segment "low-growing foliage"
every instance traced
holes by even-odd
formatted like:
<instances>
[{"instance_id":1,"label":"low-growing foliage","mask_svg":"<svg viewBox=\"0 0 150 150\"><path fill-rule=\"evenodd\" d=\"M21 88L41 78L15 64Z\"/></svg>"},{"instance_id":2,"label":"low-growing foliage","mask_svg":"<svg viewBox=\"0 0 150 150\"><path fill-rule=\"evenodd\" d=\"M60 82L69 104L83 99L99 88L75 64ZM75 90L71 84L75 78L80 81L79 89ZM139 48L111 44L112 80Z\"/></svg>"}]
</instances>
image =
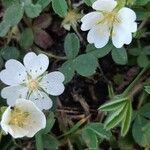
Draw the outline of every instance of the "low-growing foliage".
<instances>
[{"instance_id":1,"label":"low-growing foliage","mask_svg":"<svg viewBox=\"0 0 150 150\"><path fill-rule=\"evenodd\" d=\"M1 120L0 125L0 150L20 149L55 150L87 150L111 149L132 150L150 149L150 76L150 55L149 34L150 0L0 0L0 94L0 116Z\"/></svg>"}]
</instances>

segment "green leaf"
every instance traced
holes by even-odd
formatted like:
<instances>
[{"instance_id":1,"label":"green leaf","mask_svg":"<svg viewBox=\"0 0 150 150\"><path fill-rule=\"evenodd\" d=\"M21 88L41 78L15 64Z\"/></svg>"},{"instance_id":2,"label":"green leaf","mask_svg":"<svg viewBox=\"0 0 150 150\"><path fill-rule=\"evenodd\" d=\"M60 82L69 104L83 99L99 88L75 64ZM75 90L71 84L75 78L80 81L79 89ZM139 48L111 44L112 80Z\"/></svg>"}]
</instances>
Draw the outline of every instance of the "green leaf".
<instances>
[{"instance_id":1,"label":"green leaf","mask_svg":"<svg viewBox=\"0 0 150 150\"><path fill-rule=\"evenodd\" d=\"M137 61L138 65L142 68L146 67L150 62L150 61L147 56L143 53L140 53L142 54L138 56Z\"/></svg>"},{"instance_id":2,"label":"green leaf","mask_svg":"<svg viewBox=\"0 0 150 150\"><path fill-rule=\"evenodd\" d=\"M2 49L1 52L1 56L2 54L3 59L7 60L12 59L18 59L20 55L20 54L19 50L15 47L6 47Z\"/></svg>"},{"instance_id":3,"label":"green leaf","mask_svg":"<svg viewBox=\"0 0 150 150\"><path fill-rule=\"evenodd\" d=\"M32 29L31 28L27 28L22 32L21 37L19 43L22 48L26 49L31 47L33 43L34 38Z\"/></svg>"},{"instance_id":4,"label":"green leaf","mask_svg":"<svg viewBox=\"0 0 150 150\"><path fill-rule=\"evenodd\" d=\"M132 105L130 100L128 100L127 106L125 107L127 107L124 118L122 122L121 131L121 135L124 136L126 135L129 129L131 123L132 113Z\"/></svg>"},{"instance_id":5,"label":"green leaf","mask_svg":"<svg viewBox=\"0 0 150 150\"><path fill-rule=\"evenodd\" d=\"M53 9L57 15L58 14L61 18L62 17L66 16L68 7L66 1L64 0L52 0L52 5Z\"/></svg>"},{"instance_id":6,"label":"green leaf","mask_svg":"<svg viewBox=\"0 0 150 150\"><path fill-rule=\"evenodd\" d=\"M2 3L5 8L7 8L16 3L17 2L19 1L17 0L2 0Z\"/></svg>"},{"instance_id":7,"label":"green leaf","mask_svg":"<svg viewBox=\"0 0 150 150\"><path fill-rule=\"evenodd\" d=\"M141 49L139 48L131 48L133 49L129 49L129 51L128 51L130 55L136 56L140 55L141 51Z\"/></svg>"},{"instance_id":8,"label":"green leaf","mask_svg":"<svg viewBox=\"0 0 150 150\"><path fill-rule=\"evenodd\" d=\"M105 128L108 130L114 127L119 124L122 120L124 116L127 109L127 104L126 103L121 107L119 108L108 116L105 122Z\"/></svg>"},{"instance_id":9,"label":"green leaf","mask_svg":"<svg viewBox=\"0 0 150 150\"><path fill-rule=\"evenodd\" d=\"M127 53L125 48L121 48L117 49L118 48L113 48L112 51L111 55L112 53L112 59L113 59L115 63L122 65L125 65L126 64L128 60Z\"/></svg>"},{"instance_id":10,"label":"green leaf","mask_svg":"<svg viewBox=\"0 0 150 150\"><path fill-rule=\"evenodd\" d=\"M105 47L101 48L97 48L92 44L88 44L86 48L86 52L91 54L98 58L101 58L105 56L112 50L113 46L111 43L108 43Z\"/></svg>"},{"instance_id":11,"label":"green leaf","mask_svg":"<svg viewBox=\"0 0 150 150\"><path fill-rule=\"evenodd\" d=\"M69 83L67 82L71 81L75 74L75 71L74 66L72 60L69 60L64 63L62 65L59 69L59 71L63 73L65 77L65 79L64 83Z\"/></svg>"},{"instance_id":12,"label":"green leaf","mask_svg":"<svg viewBox=\"0 0 150 150\"><path fill-rule=\"evenodd\" d=\"M147 46L143 48L143 51L145 55L150 55L150 46Z\"/></svg>"},{"instance_id":13,"label":"green leaf","mask_svg":"<svg viewBox=\"0 0 150 150\"><path fill-rule=\"evenodd\" d=\"M51 135L43 135L42 140L43 138L44 147L45 149L43 150L58 150L59 142L56 138Z\"/></svg>"},{"instance_id":14,"label":"green leaf","mask_svg":"<svg viewBox=\"0 0 150 150\"><path fill-rule=\"evenodd\" d=\"M91 123L86 126L85 127L82 131L82 137L85 142L87 145L89 149L94 150L94 149L97 150L98 145L99 143L98 144L98 139L102 140L105 139L110 139L110 138L112 135L110 131L106 131L106 129L104 129L104 125L101 123Z\"/></svg>"},{"instance_id":15,"label":"green leaf","mask_svg":"<svg viewBox=\"0 0 150 150\"><path fill-rule=\"evenodd\" d=\"M8 27L9 26L13 26L17 25L20 21L22 19L24 10L22 5L18 4L20 3L16 3L7 8L4 14L3 21L5 21Z\"/></svg>"},{"instance_id":16,"label":"green leaf","mask_svg":"<svg viewBox=\"0 0 150 150\"><path fill-rule=\"evenodd\" d=\"M82 137L89 149L96 150L98 146L98 140L96 134L93 134L93 131L89 129L85 128L86 129L83 129L82 133Z\"/></svg>"},{"instance_id":17,"label":"green leaf","mask_svg":"<svg viewBox=\"0 0 150 150\"><path fill-rule=\"evenodd\" d=\"M68 59L74 59L77 55L79 51L80 47L80 42L77 36L75 35L77 34L71 33L70 33L66 36L64 44L65 52L67 56Z\"/></svg>"},{"instance_id":18,"label":"green leaf","mask_svg":"<svg viewBox=\"0 0 150 150\"><path fill-rule=\"evenodd\" d=\"M31 18L35 18L35 17L39 16L40 12L41 14L42 9L41 5L37 4L33 5L35 4L30 3L27 5L25 5L25 12L27 16Z\"/></svg>"},{"instance_id":19,"label":"green leaf","mask_svg":"<svg viewBox=\"0 0 150 150\"><path fill-rule=\"evenodd\" d=\"M150 0L136 0L135 4L138 5L146 5L149 1L150 3Z\"/></svg>"},{"instance_id":20,"label":"green leaf","mask_svg":"<svg viewBox=\"0 0 150 150\"><path fill-rule=\"evenodd\" d=\"M84 0L84 3L89 6L93 6L91 5L97 0Z\"/></svg>"},{"instance_id":21,"label":"green leaf","mask_svg":"<svg viewBox=\"0 0 150 150\"><path fill-rule=\"evenodd\" d=\"M50 133L50 131L52 128L55 122L55 118L53 117L55 117L53 112L50 112L47 117L46 122L46 128L45 128L39 132L41 132L41 134L47 134L49 131Z\"/></svg>"},{"instance_id":22,"label":"green leaf","mask_svg":"<svg viewBox=\"0 0 150 150\"><path fill-rule=\"evenodd\" d=\"M141 107L138 113L144 117L149 118L150 120L150 103L145 104L143 107Z\"/></svg>"},{"instance_id":23,"label":"green leaf","mask_svg":"<svg viewBox=\"0 0 150 150\"><path fill-rule=\"evenodd\" d=\"M0 57L0 70L3 68L4 62L1 56Z\"/></svg>"},{"instance_id":24,"label":"green leaf","mask_svg":"<svg viewBox=\"0 0 150 150\"><path fill-rule=\"evenodd\" d=\"M93 131L95 135L96 134L99 138L106 139L110 139L110 138L112 135L110 131L108 131L105 129L103 124L101 123L91 123L87 125L86 128L87 129L89 129Z\"/></svg>"},{"instance_id":25,"label":"green leaf","mask_svg":"<svg viewBox=\"0 0 150 150\"><path fill-rule=\"evenodd\" d=\"M145 90L149 95L150 93L150 86L145 86Z\"/></svg>"},{"instance_id":26,"label":"green leaf","mask_svg":"<svg viewBox=\"0 0 150 150\"><path fill-rule=\"evenodd\" d=\"M121 98L119 99L115 100L117 99L115 99L111 101L106 103L99 107L101 108L98 108L102 110L100 111L110 111L118 109L118 107L122 107L122 104L123 106L125 102L126 104L127 98Z\"/></svg>"},{"instance_id":27,"label":"green leaf","mask_svg":"<svg viewBox=\"0 0 150 150\"><path fill-rule=\"evenodd\" d=\"M85 54L78 56L74 61L75 70L78 71L76 72L83 76L89 76L93 75L96 71L96 69L98 65L98 63L97 58L90 54Z\"/></svg>"},{"instance_id":28,"label":"green leaf","mask_svg":"<svg viewBox=\"0 0 150 150\"><path fill-rule=\"evenodd\" d=\"M42 6L42 10L43 9L49 5L52 0L38 0L37 3L38 4Z\"/></svg>"},{"instance_id":29,"label":"green leaf","mask_svg":"<svg viewBox=\"0 0 150 150\"><path fill-rule=\"evenodd\" d=\"M5 21L2 21L0 24L0 37L4 37L6 35L10 28L10 24L9 26Z\"/></svg>"},{"instance_id":30,"label":"green leaf","mask_svg":"<svg viewBox=\"0 0 150 150\"><path fill-rule=\"evenodd\" d=\"M145 126L145 125L149 123L149 120L145 119L145 118L138 115L137 118L136 117L134 124L133 122L132 133L133 137L136 142L140 145L144 147L148 145L150 144L146 142L149 140L144 136L147 131L143 130Z\"/></svg>"}]
</instances>

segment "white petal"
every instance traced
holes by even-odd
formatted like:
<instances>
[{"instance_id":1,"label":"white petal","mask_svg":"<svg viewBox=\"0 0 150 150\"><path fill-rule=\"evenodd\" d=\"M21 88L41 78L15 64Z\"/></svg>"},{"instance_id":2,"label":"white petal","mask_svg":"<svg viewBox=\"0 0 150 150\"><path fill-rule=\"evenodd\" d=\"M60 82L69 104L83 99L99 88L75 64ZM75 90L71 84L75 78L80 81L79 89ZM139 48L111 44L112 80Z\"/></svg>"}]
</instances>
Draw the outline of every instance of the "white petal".
<instances>
[{"instance_id":1,"label":"white petal","mask_svg":"<svg viewBox=\"0 0 150 150\"><path fill-rule=\"evenodd\" d=\"M8 85L16 85L20 84L24 82L27 76L26 70L24 66L18 61L13 59L9 60L8 60L5 65L6 69L2 70L0 73L0 78L2 81L3 82Z\"/></svg>"},{"instance_id":2,"label":"white petal","mask_svg":"<svg viewBox=\"0 0 150 150\"><path fill-rule=\"evenodd\" d=\"M10 131L10 128L8 124L10 120L10 116L11 110L9 106L4 112L1 119L1 123L0 123L3 130L7 133Z\"/></svg>"},{"instance_id":3,"label":"white petal","mask_svg":"<svg viewBox=\"0 0 150 150\"><path fill-rule=\"evenodd\" d=\"M124 28L124 26L114 26L112 34L112 40L113 44L116 48L120 48L125 44L130 44L132 40L132 36L131 31Z\"/></svg>"},{"instance_id":4,"label":"white petal","mask_svg":"<svg viewBox=\"0 0 150 150\"><path fill-rule=\"evenodd\" d=\"M10 86L2 89L1 94L1 96L5 99L7 99L7 103L9 106L13 106L15 104L16 100L16 99L21 98L26 98L28 90L27 87L26 87L19 85L17 86Z\"/></svg>"},{"instance_id":5,"label":"white petal","mask_svg":"<svg viewBox=\"0 0 150 150\"><path fill-rule=\"evenodd\" d=\"M135 22L136 18L136 15L134 11L129 8L123 7L125 8L120 9L118 13L118 17L121 23L120 22L121 26L124 26L124 28L131 31L132 32L136 32L137 30L137 23Z\"/></svg>"},{"instance_id":6,"label":"white petal","mask_svg":"<svg viewBox=\"0 0 150 150\"><path fill-rule=\"evenodd\" d=\"M93 9L105 12L110 12L116 7L117 3L115 0L97 0L93 3L92 7Z\"/></svg>"},{"instance_id":7,"label":"white petal","mask_svg":"<svg viewBox=\"0 0 150 150\"><path fill-rule=\"evenodd\" d=\"M85 31L90 29L95 26L99 21L100 23L100 21L103 17L102 13L98 12L95 11L95 12L88 13L88 14L84 16L81 20L82 24L81 26L81 30Z\"/></svg>"},{"instance_id":8,"label":"white petal","mask_svg":"<svg viewBox=\"0 0 150 150\"><path fill-rule=\"evenodd\" d=\"M31 94L29 99L34 102L37 107L41 110L45 109L46 110L50 109L52 106L52 101L47 94L43 92L38 90L38 91L31 92L33 93Z\"/></svg>"},{"instance_id":9,"label":"white petal","mask_svg":"<svg viewBox=\"0 0 150 150\"><path fill-rule=\"evenodd\" d=\"M21 109L27 112L29 112L30 116L29 120L28 118L28 122L27 124L24 128L27 132L26 136L28 137L32 137L40 130L44 128L45 128L46 124L46 119L44 114L32 101L28 100L27 100L19 99L21 100L17 100L17 106L18 104L20 108L23 108Z\"/></svg>"},{"instance_id":10,"label":"white petal","mask_svg":"<svg viewBox=\"0 0 150 150\"><path fill-rule=\"evenodd\" d=\"M43 54L36 55L35 53L31 52L27 54L26 54L24 58L24 64L27 69L28 72L34 79L39 76L43 74L47 69L49 64L49 60L47 56Z\"/></svg>"},{"instance_id":11,"label":"white petal","mask_svg":"<svg viewBox=\"0 0 150 150\"><path fill-rule=\"evenodd\" d=\"M44 76L40 83L41 88L49 94L52 95L57 96L63 93L65 88L64 87L63 83L64 79L65 79L63 74L61 72L55 71L56 72L52 72Z\"/></svg>"},{"instance_id":12,"label":"white petal","mask_svg":"<svg viewBox=\"0 0 150 150\"><path fill-rule=\"evenodd\" d=\"M96 26L89 31L87 38L88 42L92 44L93 42L95 46L97 48L101 48L105 46L108 42L109 41L110 31L108 26L103 24L100 24Z\"/></svg>"}]
</instances>

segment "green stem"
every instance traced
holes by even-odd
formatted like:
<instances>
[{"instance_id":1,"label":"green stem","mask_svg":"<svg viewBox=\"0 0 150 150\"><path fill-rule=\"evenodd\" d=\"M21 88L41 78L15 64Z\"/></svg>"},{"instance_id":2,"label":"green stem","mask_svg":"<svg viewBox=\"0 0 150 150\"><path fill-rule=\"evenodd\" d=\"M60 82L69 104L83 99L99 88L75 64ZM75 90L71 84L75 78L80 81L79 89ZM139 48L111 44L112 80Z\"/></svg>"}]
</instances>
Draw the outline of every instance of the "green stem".
<instances>
[{"instance_id":1,"label":"green stem","mask_svg":"<svg viewBox=\"0 0 150 150\"><path fill-rule=\"evenodd\" d=\"M36 150L44 150L44 147L42 139L42 135L39 133L38 132L35 136L36 144Z\"/></svg>"},{"instance_id":2,"label":"green stem","mask_svg":"<svg viewBox=\"0 0 150 150\"><path fill-rule=\"evenodd\" d=\"M123 93L123 95L127 96L128 94L139 80L143 74L147 69L147 67L143 68L142 70L134 80L126 89Z\"/></svg>"}]
</instances>

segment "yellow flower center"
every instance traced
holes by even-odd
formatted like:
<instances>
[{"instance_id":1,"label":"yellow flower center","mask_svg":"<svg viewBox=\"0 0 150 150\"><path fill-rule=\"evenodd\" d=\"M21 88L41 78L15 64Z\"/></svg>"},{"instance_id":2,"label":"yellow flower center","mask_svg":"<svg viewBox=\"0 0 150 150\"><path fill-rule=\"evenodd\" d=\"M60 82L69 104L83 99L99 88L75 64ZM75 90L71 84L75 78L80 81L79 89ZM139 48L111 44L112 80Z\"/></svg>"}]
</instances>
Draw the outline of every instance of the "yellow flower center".
<instances>
[{"instance_id":1,"label":"yellow flower center","mask_svg":"<svg viewBox=\"0 0 150 150\"><path fill-rule=\"evenodd\" d=\"M103 17L104 15L103 19L102 19L97 23L107 23L111 28L113 25L114 24L119 24L121 21L118 17L116 12L103 12Z\"/></svg>"},{"instance_id":2,"label":"yellow flower center","mask_svg":"<svg viewBox=\"0 0 150 150\"><path fill-rule=\"evenodd\" d=\"M28 81L27 86L28 87L30 91L37 90L39 86L39 82L36 80L32 80L32 79Z\"/></svg>"},{"instance_id":3,"label":"yellow flower center","mask_svg":"<svg viewBox=\"0 0 150 150\"><path fill-rule=\"evenodd\" d=\"M22 111L21 109L14 107L11 111L10 119L9 123L10 125L14 125L20 127L22 127L26 125L27 123L27 121L29 117L29 112Z\"/></svg>"}]
</instances>

